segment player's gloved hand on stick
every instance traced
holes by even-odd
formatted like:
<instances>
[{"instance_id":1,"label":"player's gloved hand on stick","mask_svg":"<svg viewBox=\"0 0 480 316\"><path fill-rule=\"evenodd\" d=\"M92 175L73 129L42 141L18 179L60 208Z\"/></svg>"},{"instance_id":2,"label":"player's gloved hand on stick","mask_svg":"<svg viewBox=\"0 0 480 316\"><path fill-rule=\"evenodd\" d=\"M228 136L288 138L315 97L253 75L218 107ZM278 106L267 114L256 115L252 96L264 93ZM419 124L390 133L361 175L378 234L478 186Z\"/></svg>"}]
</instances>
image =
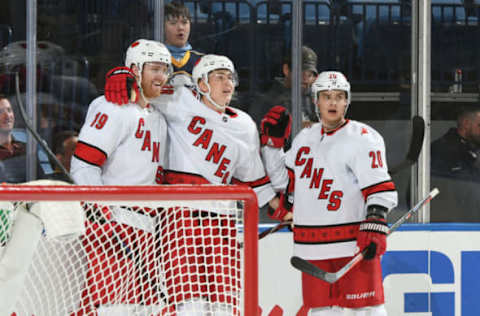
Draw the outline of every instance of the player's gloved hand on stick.
<instances>
[{"instance_id":1,"label":"player's gloved hand on stick","mask_svg":"<svg viewBox=\"0 0 480 316\"><path fill-rule=\"evenodd\" d=\"M120 105L126 104L130 102L132 91L136 92L134 100L131 100L133 102L137 102L139 97L139 90L135 76L133 72L129 68L125 67L115 67L108 72L106 76L105 89L105 97L107 101Z\"/></svg>"},{"instance_id":2,"label":"player's gloved hand on stick","mask_svg":"<svg viewBox=\"0 0 480 316\"><path fill-rule=\"evenodd\" d=\"M279 221L291 220L292 218L292 204L287 200L287 196L284 194L280 194L278 197L278 207L274 208L273 209L271 205L268 206L267 214L271 219Z\"/></svg>"},{"instance_id":3,"label":"player's gloved hand on stick","mask_svg":"<svg viewBox=\"0 0 480 316\"><path fill-rule=\"evenodd\" d=\"M360 225L359 232L357 238L357 245L362 252L367 247L367 251L363 259L373 259L374 257L383 255L386 250L386 240L389 229L386 220L387 209L381 206L375 205L368 206L367 217Z\"/></svg>"},{"instance_id":4,"label":"player's gloved hand on stick","mask_svg":"<svg viewBox=\"0 0 480 316\"><path fill-rule=\"evenodd\" d=\"M283 148L286 140L290 137L292 120L291 116L286 108L282 106L278 105L271 108L269 112L264 116L261 122L260 135L261 133L261 144L266 145L277 148Z\"/></svg>"}]
</instances>

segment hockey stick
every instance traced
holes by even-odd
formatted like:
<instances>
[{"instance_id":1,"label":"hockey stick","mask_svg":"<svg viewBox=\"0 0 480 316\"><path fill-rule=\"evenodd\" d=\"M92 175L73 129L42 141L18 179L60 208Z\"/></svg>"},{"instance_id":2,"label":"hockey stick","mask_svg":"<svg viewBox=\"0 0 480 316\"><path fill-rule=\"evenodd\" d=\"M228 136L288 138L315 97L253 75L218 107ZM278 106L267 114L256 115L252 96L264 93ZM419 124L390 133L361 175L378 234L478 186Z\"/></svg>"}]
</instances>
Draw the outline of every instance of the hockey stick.
<instances>
[{"instance_id":1,"label":"hockey stick","mask_svg":"<svg viewBox=\"0 0 480 316\"><path fill-rule=\"evenodd\" d=\"M368 249L364 249L364 250L356 255L343 267L336 272L327 272L322 270L308 261L303 259L299 257L294 256L291 258L291 262L292 266L301 271L308 274L325 281L329 283L334 283L342 277L362 260L363 260L364 256ZM398 227L411 217L415 213L421 208L432 200L439 192L438 188L434 188L424 199L419 202L411 209L406 213L390 227L388 234L389 235L398 229Z\"/></svg>"},{"instance_id":2,"label":"hockey stick","mask_svg":"<svg viewBox=\"0 0 480 316\"><path fill-rule=\"evenodd\" d=\"M266 230L265 230L258 235L258 239L260 240L261 239L284 228L285 227L287 227L292 224L292 220L286 220L288 221L283 221L272 227Z\"/></svg>"},{"instance_id":3,"label":"hockey stick","mask_svg":"<svg viewBox=\"0 0 480 316\"><path fill-rule=\"evenodd\" d=\"M47 155L51 160L55 162L55 163L66 176L71 183L75 183L74 182L69 173L48 146L45 140L43 140L39 134L34 130L30 121L27 117L24 107L23 103L20 96L19 77L18 71L17 73L16 71L15 76L16 97L20 112L22 117L28 130L45 151Z\"/></svg>"},{"instance_id":4,"label":"hockey stick","mask_svg":"<svg viewBox=\"0 0 480 316\"><path fill-rule=\"evenodd\" d=\"M390 175L394 175L405 168L410 166L417 162L420 152L422 148L423 144L425 129L425 123L423 118L419 116L414 116L412 120L412 132L409 149L407 154L405 160L394 166L388 171Z\"/></svg>"},{"instance_id":5,"label":"hockey stick","mask_svg":"<svg viewBox=\"0 0 480 316\"><path fill-rule=\"evenodd\" d=\"M392 167L388 172L391 175L397 174L397 173L405 168L410 166L417 162L419 155L423 145L424 136L425 128L425 123L422 117L418 116L414 116L412 120L412 131L409 148L405 160L398 164ZM276 232L285 227L291 224L291 222L280 222L275 226L262 232L258 236L259 240L271 234Z\"/></svg>"}]
</instances>

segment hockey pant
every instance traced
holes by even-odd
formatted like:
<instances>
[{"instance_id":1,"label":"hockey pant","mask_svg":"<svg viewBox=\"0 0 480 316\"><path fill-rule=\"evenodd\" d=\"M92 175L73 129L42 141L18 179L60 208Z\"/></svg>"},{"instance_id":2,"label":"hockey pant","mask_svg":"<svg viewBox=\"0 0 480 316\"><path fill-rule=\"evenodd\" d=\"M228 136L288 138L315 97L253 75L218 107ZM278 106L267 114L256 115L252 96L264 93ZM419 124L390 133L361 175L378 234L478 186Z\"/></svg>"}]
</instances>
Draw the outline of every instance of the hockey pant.
<instances>
[{"instance_id":1,"label":"hockey pant","mask_svg":"<svg viewBox=\"0 0 480 316\"><path fill-rule=\"evenodd\" d=\"M80 308L73 315L77 316L84 315L97 315L95 311L100 305L119 305L140 304L144 305L159 304L163 297L161 290L161 280L158 263L159 257L158 240L155 233L147 232L127 225L114 222L94 223L87 221L87 233L82 241L88 261L88 268L85 288L82 292L82 299Z\"/></svg>"},{"instance_id":2,"label":"hockey pant","mask_svg":"<svg viewBox=\"0 0 480 316\"><path fill-rule=\"evenodd\" d=\"M236 304L236 295L240 288L240 255L236 237L235 220L227 215L223 215L211 212L176 208L162 213L160 222L162 243L162 262L166 278L166 284L169 300L176 305L184 301L198 298L202 298L212 302L229 303Z\"/></svg>"},{"instance_id":3,"label":"hockey pant","mask_svg":"<svg viewBox=\"0 0 480 316\"><path fill-rule=\"evenodd\" d=\"M336 306L348 308L359 308L384 304L384 296L382 278L382 273L379 256L371 260L363 260L344 276L336 282L331 284L302 272L302 286L304 306L312 308L331 306ZM346 258L339 258L323 260L308 260L325 271L332 272L338 271L341 268L352 258L347 256Z\"/></svg>"}]
</instances>

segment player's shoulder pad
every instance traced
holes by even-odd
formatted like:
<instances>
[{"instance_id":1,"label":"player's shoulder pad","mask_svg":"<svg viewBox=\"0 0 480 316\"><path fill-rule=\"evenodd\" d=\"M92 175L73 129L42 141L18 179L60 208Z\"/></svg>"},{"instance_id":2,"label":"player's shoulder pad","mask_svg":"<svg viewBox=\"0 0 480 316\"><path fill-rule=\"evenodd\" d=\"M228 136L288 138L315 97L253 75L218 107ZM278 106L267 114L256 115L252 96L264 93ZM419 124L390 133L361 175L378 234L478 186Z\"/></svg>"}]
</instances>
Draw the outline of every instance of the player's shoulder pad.
<instances>
[{"instance_id":1,"label":"player's shoulder pad","mask_svg":"<svg viewBox=\"0 0 480 316\"><path fill-rule=\"evenodd\" d=\"M318 122L317 122L307 127L302 128L298 134L297 134L296 138L313 137L315 136L309 136L311 135L321 135L322 131L322 124Z\"/></svg>"},{"instance_id":2,"label":"player's shoulder pad","mask_svg":"<svg viewBox=\"0 0 480 316\"><path fill-rule=\"evenodd\" d=\"M322 124L318 122L317 122L308 127L302 128L299 132L293 139L292 143L292 147L295 147L295 144L299 143L300 144L304 144L309 143L316 140L320 138L322 134Z\"/></svg>"},{"instance_id":3,"label":"player's shoulder pad","mask_svg":"<svg viewBox=\"0 0 480 316\"><path fill-rule=\"evenodd\" d=\"M353 139L357 139L360 141L370 141L375 142L382 141L383 143L383 138L374 128L369 125L362 122L357 121L353 120L350 120L350 125L349 123L348 129L349 137L352 137Z\"/></svg>"},{"instance_id":4,"label":"player's shoulder pad","mask_svg":"<svg viewBox=\"0 0 480 316\"><path fill-rule=\"evenodd\" d=\"M240 134L245 136L243 140L249 141L253 138L258 138L258 130L257 126L255 122L248 113L240 109L234 107L228 106L227 108L228 114L231 119L229 120L228 129L237 131Z\"/></svg>"},{"instance_id":5,"label":"player's shoulder pad","mask_svg":"<svg viewBox=\"0 0 480 316\"><path fill-rule=\"evenodd\" d=\"M230 105L226 108L232 113L233 113L237 116L241 116L241 117L245 116L247 118L252 120L252 121L254 120L250 118L252 117L246 112L237 107L231 106Z\"/></svg>"},{"instance_id":6,"label":"player's shoulder pad","mask_svg":"<svg viewBox=\"0 0 480 316\"><path fill-rule=\"evenodd\" d=\"M95 99L90 103L89 108L94 109L102 109L102 111L108 111L109 113L122 112L126 111L126 109L130 108L133 104L130 103L121 105L116 104L112 102L107 101L105 97L104 95L100 96Z\"/></svg>"},{"instance_id":7,"label":"player's shoulder pad","mask_svg":"<svg viewBox=\"0 0 480 316\"><path fill-rule=\"evenodd\" d=\"M180 87L176 87L171 85L166 85L164 86L163 86L161 91L161 95L155 98L150 100L151 103L157 105L165 104L173 101L179 98L179 96L180 90L179 92Z\"/></svg>"},{"instance_id":8,"label":"player's shoulder pad","mask_svg":"<svg viewBox=\"0 0 480 316\"><path fill-rule=\"evenodd\" d=\"M256 129L256 124L252 117L246 112L236 107L228 106L228 108L234 115L234 117L240 121L245 122L243 123L249 126L249 128L253 128Z\"/></svg>"},{"instance_id":9,"label":"player's shoulder pad","mask_svg":"<svg viewBox=\"0 0 480 316\"><path fill-rule=\"evenodd\" d=\"M199 100L200 96L199 92L194 88L190 88L185 86L179 86L177 87L176 88L176 95L178 95L177 99L178 98L181 98L179 97L184 96L188 98L192 98Z\"/></svg>"}]
</instances>

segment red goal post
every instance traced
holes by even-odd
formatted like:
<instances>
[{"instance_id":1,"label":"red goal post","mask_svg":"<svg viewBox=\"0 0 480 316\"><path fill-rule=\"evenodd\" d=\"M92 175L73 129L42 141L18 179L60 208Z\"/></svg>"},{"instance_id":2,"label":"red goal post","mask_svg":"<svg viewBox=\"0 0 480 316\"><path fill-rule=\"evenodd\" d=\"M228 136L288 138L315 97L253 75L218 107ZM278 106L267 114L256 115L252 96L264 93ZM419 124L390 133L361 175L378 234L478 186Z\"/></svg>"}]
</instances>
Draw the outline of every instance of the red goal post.
<instances>
[{"instance_id":1,"label":"red goal post","mask_svg":"<svg viewBox=\"0 0 480 316\"><path fill-rule=\"evenodd\" d=\"M22 278L21 294L16 295L16 303L9 315L61 316L70 315L178 315L181 310L197 309L223 315L256 315L258 308L258 207L255 192L246 186L191 185L147 186L0 185L0 200L14 205L13 211L0 210L0 242L0 278L2 266L15 261L15 256L25 256L23 252L8 250L8 244L16 242L14 235L22 243L29 242L15 234L16 222L20 216L19 205L24 205L30 214L36 202L47 202L40 213L45 228L25 274ZM62 220L56 218L51 209L72 208L61 204L68 201L78 203L84 215L85 229L81 235L67 238L50 238L45 218L61 226ZM12 295L13 287L2 292Z\"/></svg>"}]
</instances>

